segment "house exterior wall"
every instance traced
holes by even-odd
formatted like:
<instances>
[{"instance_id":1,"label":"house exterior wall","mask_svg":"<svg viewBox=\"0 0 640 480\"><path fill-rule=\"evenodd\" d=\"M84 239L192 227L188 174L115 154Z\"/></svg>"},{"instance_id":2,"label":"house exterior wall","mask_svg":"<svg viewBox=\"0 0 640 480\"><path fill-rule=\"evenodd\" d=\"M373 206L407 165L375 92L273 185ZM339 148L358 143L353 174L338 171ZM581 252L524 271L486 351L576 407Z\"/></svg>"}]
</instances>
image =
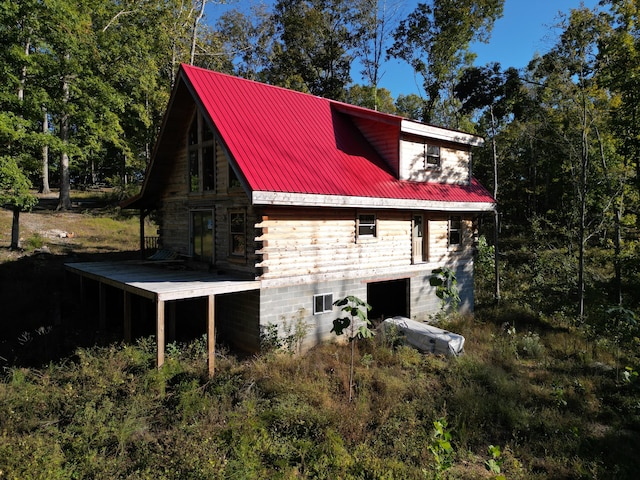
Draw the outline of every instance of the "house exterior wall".
<instances>
[{"instance_id":1,"label":"house exterior wall","mask_svg":"<svg viewBox=\"0 0 640 480\"><path fill-rule=\"evenodd\" d=\"M462 311L471 311L473 306L473 223L470 217L462 217L461 245L449 246L449 215L442 213L381 211L374 212L377 219L377 238L358 239L356 233L359 210L343 209L316 210L271 208L263 214L261 221L256 227L263 232L256 240L263 245L260 249L263 285L260 296L260 324L262 328L270 324L278 325L283 335L299 322L308 328L307 346L332 338L333 321L339 314L339 309L334 307L331 312L314 314L314 295L331 294L334 301L349 295L353 295L375 306L377 298L368 298L368 285L372 283L405 280L407 287L407 311L401 313L421 322L441 309L441 303L429 281L435 268L446 266L456 271ZM417 213L423 214L426 218L427 258L425 262L413 263L411 235L412 216Z\"/></svg>"},{"instance_id":2,"label":"house exterior wall","mask_svg":"<svg viewBox=\"0 0 640 480\"><path fill-rule=\"evenodd\" d=\"M333 340L337 337L331 332L333 321L341 315L339 307L333 307L332 311L319 314L313 314L314 294L332 294L334 301L349 295L355 296L370 304L375 304L376 298L368 298L367 286L371 283L388 281L391 277L386 276L364 278L350 277L339 280L320 281L311 283L293 283L270 288L263 288L260 292L260 328L265 328L270 325L277 325L282 337L296 332L296 328L303 327L307 335L301 345L304 350L324 341ZM441 303L429 281L434 264L423 264L421 270L395 275L391 278L398 280L407 279L409 301L408 306L409 312L405 314L414 320L425 321L441 309ZM473 263L467 261L448 265L456 271L461 302L461 311L470 311L473 307Z\"/></svg>"},{"instance_id":3,"label":"house exterior wall","mask_svg":"<svg viewBox=\"0 0 640 480\"><path fill-rule=\"evenodd\" d=\"M191 243L191 212L211 212L213 219L214 240L212 265L219 269L254 277L256 273L256 259L253 226L257 223L254 210L244 190L240 186L230 185L229 178L229 161L226 153L220 142L216 140L215 155L215 189L201 192L189 192L189 167L185 140L184 147L174 157L173 170L169 180L164 186L161 198L160 223L160 244L162 248L172 250L187 258L193 255ZM235 257L229 254L229 212L244 212L246 216L245 230L247 241L246 254L242 257Z\"/></svg>"},{"instance_id":4,"label":"house exterior wall","mask_svg":"<svg viewBox=\"0 0 640 480\"><path fill-rule=\"evenodd\" d=\"M432 141L427 138L406 135L401 138L400 145L400 167L399 171L400 179L409 181L466 184L470 183L470 165L471 153L449 145L440 141ZM440 147L440 159L441 163L439 167L429 166L425 168L424 144Z\"/></svg>"}]
</instances>

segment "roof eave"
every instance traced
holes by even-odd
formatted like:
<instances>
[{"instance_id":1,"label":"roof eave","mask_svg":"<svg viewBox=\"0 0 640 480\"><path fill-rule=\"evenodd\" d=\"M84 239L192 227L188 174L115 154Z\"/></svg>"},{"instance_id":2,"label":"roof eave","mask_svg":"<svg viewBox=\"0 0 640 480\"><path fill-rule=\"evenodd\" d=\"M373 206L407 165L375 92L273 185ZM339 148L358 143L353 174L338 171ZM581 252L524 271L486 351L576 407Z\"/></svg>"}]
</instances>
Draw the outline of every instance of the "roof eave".
<instances>
[{"instance_id":1,"label":"roof eave","mask_svg":"<svg viewBox=\"0 0 640 480\"><path fill-rule=\"evenodd\" d=\"M366 208L379 209L403 209L437 211L476 212L490 212L496 209L496 202L422 200L395 198L367 197L336 195L309 194L282 192L254 191L252 195L252 205L266 205L310 207Z\"/></svg>"}]
</instances>

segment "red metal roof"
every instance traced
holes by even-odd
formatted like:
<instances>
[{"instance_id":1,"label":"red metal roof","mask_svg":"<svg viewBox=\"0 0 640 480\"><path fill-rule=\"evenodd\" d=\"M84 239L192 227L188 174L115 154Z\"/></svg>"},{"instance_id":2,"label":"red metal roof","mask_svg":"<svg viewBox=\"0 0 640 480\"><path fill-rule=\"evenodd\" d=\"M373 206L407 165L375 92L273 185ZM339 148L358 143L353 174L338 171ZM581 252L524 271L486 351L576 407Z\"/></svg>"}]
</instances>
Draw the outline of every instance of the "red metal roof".
<instances>
[{"instance_id":1,"label":"red metal roof","mask_svg":"<svg viewBox=\"0 0 640 480\"><path fill-rule=\"evenodd\" d=\"M343 104L331 100L231 76L196 67L183 65L184 76L219 133L252 190L256 191L412 200L456 202L495 202L487 190L474 180L468 185L437 184L400 181L389 166L364 137ZM379 119L380 129L388 129L399 138L401 117L360 109L374 119Z\"/></svg>"}]
</instances>

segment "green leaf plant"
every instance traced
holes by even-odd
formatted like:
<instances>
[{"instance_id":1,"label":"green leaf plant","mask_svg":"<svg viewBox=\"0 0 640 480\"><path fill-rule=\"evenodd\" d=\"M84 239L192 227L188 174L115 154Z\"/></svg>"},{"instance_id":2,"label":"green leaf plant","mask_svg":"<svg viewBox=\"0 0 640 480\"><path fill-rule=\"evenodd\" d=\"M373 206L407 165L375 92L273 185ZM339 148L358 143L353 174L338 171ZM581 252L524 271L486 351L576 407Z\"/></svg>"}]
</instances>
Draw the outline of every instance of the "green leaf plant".
<instances>
[{"instance_id":1,"label":"green leaf plant","mask_svg":"<svg viewBox=\"0 0 640 480\"><path fill-rule=\"evenodd\" d=\"M367 316L372 307L368 304L357 297L353 296L347 296L334 302L333 305L341 308L341 316L333 321L333 327L331 332L339 336L346 334L351 345L350 356L349 389L349 402L351 402L353 397L353 378L354 366L355 344L355 340L370 338L375 335L372 325Z\"/></svg>"},{"instance_id":2,"label":"green leaf plant","mask_svg":"<svg viewBox=\"0 0 640 480\"><path fill-rule=\"evenodd\" d=\"M455 272L447 267L439 267L439 268L432 270L432 275L429 280L431 286L436 287L436 294L441 300L441 311L443 312L448 304L450 304L452 310L456 311L461 301L458 290Z\"/></svg>"}]
</instances>

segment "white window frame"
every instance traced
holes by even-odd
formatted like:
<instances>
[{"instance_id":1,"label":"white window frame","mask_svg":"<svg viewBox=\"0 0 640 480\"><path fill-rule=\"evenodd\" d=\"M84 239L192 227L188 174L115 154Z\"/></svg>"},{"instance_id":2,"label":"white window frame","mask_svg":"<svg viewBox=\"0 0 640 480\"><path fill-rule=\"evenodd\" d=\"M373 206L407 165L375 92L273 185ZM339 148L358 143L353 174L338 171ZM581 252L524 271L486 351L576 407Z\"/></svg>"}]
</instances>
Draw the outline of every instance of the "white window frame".
<instances>
[{"instance_id":1,"label":"white window frame","mask_svg":"<svg viewBox=\"0 0 640 480\"><path fill-rule=\"evenodd\" d=\"M356 238L371 239L378 237L378 219L376 213L358 213L357 217L356 226ZM362 217L373 217L373 221L371 222L362 223ZM361 233L361 229L363 227L372 229L372 233Z\"/></svg>"},{"instance_id":2,"label":"white window frame","mask_svg":"<svg viewBox=\"0 0 640 480\"><path fill-rule=\"evenodd\" d=\"M441 168L441 151L440 146L427 143L423 143L424 149L423 153L424 161L424 169ZM430 161L430 159L437 159L434 161Z\"/></svg>"},{"instance_id":3,"label":"white window frame","mask_svg":"<svg viewBox=\"0 0 640 480\"><path fill-rule=\"evenodd\" d=\"M313 314L318 315L326 313L329 313L333 311L333 293L325 293L323 294L315 294L313 297ZM318 309L318 300L322 299L322 309Z\"/></svg>"},{"instance_id":4,"label":"white window frame","mask_svg":"<svg viewBox=\"0 0 640 480\"><path fill-rule=\"evenodd\" d=\"M461 215L451 215L448 219L448 234L447 236L448 246L452 248L456 248L462 246L463 242L463 220ZM457 242L452 242L452 234L457 234L458 238ZM454 222L458 222L459 226L458 228L453 228Z\"/></svg>"}]
</instances>

